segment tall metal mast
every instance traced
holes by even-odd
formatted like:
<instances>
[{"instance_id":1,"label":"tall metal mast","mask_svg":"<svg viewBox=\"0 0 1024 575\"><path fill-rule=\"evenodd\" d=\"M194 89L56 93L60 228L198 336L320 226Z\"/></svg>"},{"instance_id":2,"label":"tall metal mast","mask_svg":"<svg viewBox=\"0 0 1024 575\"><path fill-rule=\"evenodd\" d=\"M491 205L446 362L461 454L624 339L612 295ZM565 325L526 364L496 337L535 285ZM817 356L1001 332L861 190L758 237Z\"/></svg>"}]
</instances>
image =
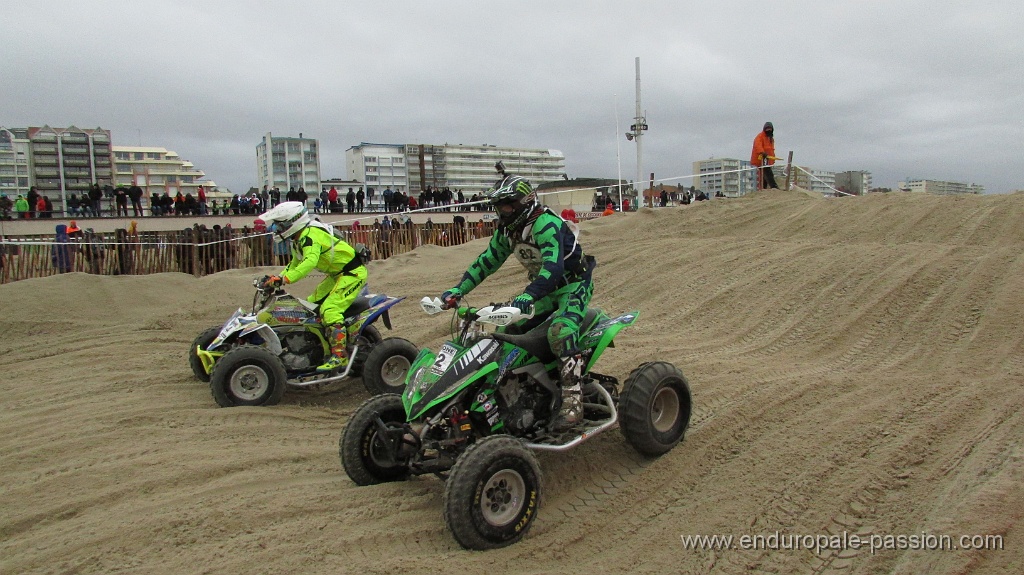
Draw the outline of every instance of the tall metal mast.
<instances>
[{"instance_id":1,"label":"tall metal mast","mask_svg":"<svg viewBox=\"0 0 1024 575\"><path fill-rule=\"evenodd\" d=\"M642 113L641 102L640 67L640 57L635 57L636 79L636 107L634 120L634 124L629 127L631 131L626 133L627 140L635 140L637 148L636 179L634 187L637 194L637 201L639 202L643 200L642 190L641 186L642 180L642 135L648 128L645 118Z\"/></svg>"}]
</instances>

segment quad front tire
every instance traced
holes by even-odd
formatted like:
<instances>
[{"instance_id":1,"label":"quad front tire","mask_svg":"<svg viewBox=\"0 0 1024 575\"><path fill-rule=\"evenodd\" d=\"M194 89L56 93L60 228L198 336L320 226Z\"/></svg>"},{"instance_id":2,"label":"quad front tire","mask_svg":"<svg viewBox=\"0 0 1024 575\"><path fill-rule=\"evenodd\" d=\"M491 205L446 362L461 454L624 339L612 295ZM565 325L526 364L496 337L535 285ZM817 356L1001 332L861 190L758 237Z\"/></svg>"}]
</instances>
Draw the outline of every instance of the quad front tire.
<instances>
[{"instance_id":1,"label":"quad front tire","mask_svg":"<svg viewBox=\"0 0 1024 575\"><path fill-rule=\"evenodd\" d=\"M244 345L235 348L228 352L217 361L210 378L211 392L217 404L223 407L244 406L267 406L279 403L285 391L287 379L285 368L279 358L265 348L252 345Z\"/></svg>"},{"instance_id":2,"label":"quad front tire","mask_svg":"<svg viewBox=\"0 0 1024 575\"><path fill-rule=\"evenodd\" d=\"M541 495L541 472L535 456L519 440L507 435L492 435L479 440L468 448L457 460L446 483L443 500L445 522L457 541L465 548L479 550L505 547L518 541L528 532L536 517Z\"/></svg>"},{"instance_id":3,"label":"quad front tire","mask_svg":"<svg viewBox=\"0 0 1024 575\"><path fill-rule=\"evenodd\" d=\"M393 394L386 394L373 397L361 404L351 416L343 431L339 441L339 453L342 465L350 479L355 483L362 486L402 480L408 477L409 469L405 462L395 459L395 451L389 443L392 439L382 435L376 420L380 419L388 429L401 429L406 419L401 396Z\"/></svg>"},{"instance_id":4,"label":"quad front tire","mask_svg":"<svg viewBox=\"0 0 1024 575\"><path fill-rule=\"evenodd\" d=\"M402 338L392 337L386 339L375 345L366 358L363 368L362 376L364 385L371 394L376 395L391 393L402 393L405 387L406 378L410 368L419 353L419 349L410 341Z\"/></svg>"},{"instance_id":5,"label":"quad front tire","mask_svg":"<svg viewBox=\"0 0 1024 575\"><path fill-rule=\"evenodd\" d=\"M634 370L625 381L619 402L620 426L624 437L636 450L645 455L656 456L666 453L682 440L691 416L691 396L687 380L679 369L667 362L653 362L643 364Z\"/></svg>"}]
</instances>

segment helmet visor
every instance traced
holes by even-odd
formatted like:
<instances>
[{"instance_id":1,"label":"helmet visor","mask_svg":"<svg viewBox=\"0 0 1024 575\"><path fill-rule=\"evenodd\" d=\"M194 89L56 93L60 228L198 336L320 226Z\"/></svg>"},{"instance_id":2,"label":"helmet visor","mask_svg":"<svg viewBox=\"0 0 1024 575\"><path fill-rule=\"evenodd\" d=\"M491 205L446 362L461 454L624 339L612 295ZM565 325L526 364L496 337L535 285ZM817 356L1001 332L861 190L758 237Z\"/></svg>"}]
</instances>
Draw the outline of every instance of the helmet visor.
<instances>
[{"instance_id":1,"label":"helmet visor","mask_svg":"<svg viewBox=\"0 0 1024 575\"><path fill-rule=\"evenodd\" d=\"M518 208L518 203L514 200L505 200L494 204L493 205L495 212L500 216L505 217L509 217L515 214Z\"/></svg>"}]
</instances>

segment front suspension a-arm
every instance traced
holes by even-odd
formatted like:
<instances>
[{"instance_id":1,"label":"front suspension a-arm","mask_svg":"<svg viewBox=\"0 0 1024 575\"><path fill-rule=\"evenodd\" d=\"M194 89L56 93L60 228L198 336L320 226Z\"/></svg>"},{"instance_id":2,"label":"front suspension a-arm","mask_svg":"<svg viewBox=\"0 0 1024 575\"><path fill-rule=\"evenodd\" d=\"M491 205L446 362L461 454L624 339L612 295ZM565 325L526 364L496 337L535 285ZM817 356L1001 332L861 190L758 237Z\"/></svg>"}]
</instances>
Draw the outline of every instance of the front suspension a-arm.
<instances>
[{"instance_id":1,"label":"front suspension a-arm","mask_svg":"<svg viewBox=\"0 0 1024 575\"><path fill-rule=\"evenodd\" d=\"M420 451L419 438L407 422L400 428L393 427L389 428L381 418L377 417L374 422L377 428L378 432L375 440L382 442L387 458L387 463L392 466L400 464L399 455L403 445L409 445L413 446L416 452ZM407 436L416 440L414 441L406 438Z\"/></svg>"}]
</instances>

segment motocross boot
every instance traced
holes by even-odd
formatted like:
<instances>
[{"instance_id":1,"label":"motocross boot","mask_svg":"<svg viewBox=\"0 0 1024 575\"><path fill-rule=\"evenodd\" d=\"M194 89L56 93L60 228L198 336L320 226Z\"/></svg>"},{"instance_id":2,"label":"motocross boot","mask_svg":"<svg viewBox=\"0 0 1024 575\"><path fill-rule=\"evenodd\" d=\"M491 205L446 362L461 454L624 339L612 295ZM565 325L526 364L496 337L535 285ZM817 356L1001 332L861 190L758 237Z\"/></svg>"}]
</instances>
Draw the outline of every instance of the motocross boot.
<instances>
[{"instance_id":1,"label":"motocross boot","mask_svg":"<svg viewBox=\"0 0 1024 575\"><path fill-rule=\"evenodd\" d=\"M326 362L316 368L316 373L327 373L346 366L348 363L348 356L346 348L347 332L345 326L338 324L331 326L326 326L326 330L329 338L330 349L331 355L324 361Z\"/></svg>"},{"instance_id":2,"label":"motocross boot","mask_svg":"<svg viewBox=\"0 0 1024 575\"><path fill-rule=\"evenodd\" d=\"M551 426L552 431L564 431L573 427L583 420L582 390L581 386L582 380L583 359L581 353L559 358L560 366L561 407Z\"/></svg>"}]
</instances>

